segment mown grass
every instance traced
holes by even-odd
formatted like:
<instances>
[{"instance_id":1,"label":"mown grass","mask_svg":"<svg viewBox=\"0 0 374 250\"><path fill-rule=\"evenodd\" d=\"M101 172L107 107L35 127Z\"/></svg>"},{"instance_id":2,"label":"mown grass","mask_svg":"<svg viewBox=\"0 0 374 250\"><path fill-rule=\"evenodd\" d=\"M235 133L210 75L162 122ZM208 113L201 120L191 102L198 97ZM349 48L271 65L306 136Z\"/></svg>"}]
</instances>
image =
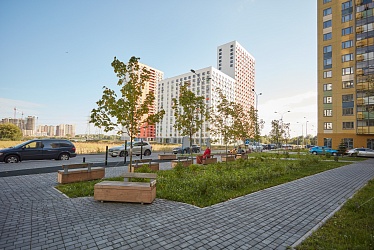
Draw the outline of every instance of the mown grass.
<instances>
[{"instance_id":1,"label":"mown grass","mask_svg":"<svg viewBox=\"0 0 374 250\"><path fill-rule=\"evenodd\" d=\"M344 206L318 230L315 232L300 245L296 248L297 250L322 249L374 249L374 180L370 180L367 185L354 195L352 199L348 200Z\"/></svg>"},{"instance_id":2,"label":"mown grass","mask_svg":"<svg viewBox=\"0 0 374 250\"><path fill-rule=\"evenodd\" d=\"M205 207L254 192L259 190L291 181L300 178L345 165L348 163L338 162L331 162L321 161L318 157L310 156L305 156L296 160L281 160L262 157L257 157L247 160L237 160L233 162L212 164L206 166L198 165L192 165L186 168L178 166L172 170L162 171L158 171L157 186L157 197L165 199L187 203L200 207ZM58 189L71 197L93 196L93 185L100 181L92 181L88 182L75 183L56 186ZM137 172L152 172L146 167L137 169Z\"/></svg>"}]
</instances>

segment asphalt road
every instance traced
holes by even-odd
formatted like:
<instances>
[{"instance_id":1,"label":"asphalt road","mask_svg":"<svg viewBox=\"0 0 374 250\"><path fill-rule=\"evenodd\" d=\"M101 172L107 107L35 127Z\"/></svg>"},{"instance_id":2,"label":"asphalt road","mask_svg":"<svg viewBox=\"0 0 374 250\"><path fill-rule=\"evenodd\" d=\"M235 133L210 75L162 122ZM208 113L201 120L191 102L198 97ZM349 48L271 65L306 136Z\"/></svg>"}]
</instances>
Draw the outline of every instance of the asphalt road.
<instances>
[{"instance_id":1,"label":"asphalt road","mask_svg":"<svg viewBox=\"0 0 374 250\"><path fill-rule=\"evenodd\" d=\"M55 172L58 170L60 170L62 165L66 164L83 163L81 162L93 163L94 166L111 167L122 166L127 165L129 161L130 157L127 157L127 162L125 165L123 157L113 157L109 156L106 160L105 154L82 154L72 158L66 161L52 160L35 160L25 161L17 163L8 163L0 162L0 177L14 176L34 174L47 173ZM151 159L158 162L164 162L159 160L158 159L158 152L153 152L151 156L143 156L143 159ZM136 159L140 159L140 156L133 156L133 160Z\"/></svg>"}]
</instances>

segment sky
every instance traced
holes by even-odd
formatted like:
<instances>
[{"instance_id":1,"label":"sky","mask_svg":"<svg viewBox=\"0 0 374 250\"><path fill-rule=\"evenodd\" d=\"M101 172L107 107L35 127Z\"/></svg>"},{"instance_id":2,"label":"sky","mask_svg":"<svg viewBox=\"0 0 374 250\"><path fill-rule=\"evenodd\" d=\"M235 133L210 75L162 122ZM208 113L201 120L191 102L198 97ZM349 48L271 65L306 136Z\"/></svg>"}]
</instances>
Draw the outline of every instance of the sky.
<instances>
[{"instance_id":1,"label":"sky","mask_svg":"<svg viewBox=\"0 0 374 250\"><path fill-rule=\"evenodd\" d=\"M211 66L217 67L217 46L236 40L256 59L256 88L259 118L264 120L265 124L261 134L268 134L271 128L271 121L283 118L284 123L290 123L291 136L310 134L317 135L317 52L316 1L312 0L295 1L259 0L140 0L136 1L126 0L0 0L0 118L14 118L14 108L16 108L16 118L31 116L37 117L37 125L75 124L77 134L98 133L103 132L88 123L90 113L102 95L103 85L117 90L117 79L111 66L114 57L127 63L131 56L139 57L141 62L164 72L165 78L171 77L186 73L193 69L199 69Z\"/></svg>"}]
</instances>

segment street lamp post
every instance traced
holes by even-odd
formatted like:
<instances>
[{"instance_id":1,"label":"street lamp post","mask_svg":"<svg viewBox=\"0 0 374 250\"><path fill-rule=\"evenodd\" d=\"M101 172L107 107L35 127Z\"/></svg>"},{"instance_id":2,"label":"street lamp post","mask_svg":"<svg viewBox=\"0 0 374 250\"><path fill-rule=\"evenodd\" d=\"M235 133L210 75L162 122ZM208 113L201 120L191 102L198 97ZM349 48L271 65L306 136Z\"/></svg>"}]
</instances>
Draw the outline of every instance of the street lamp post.
<instances>
[{"instance_id":1,"label":"street lamp post","mask_svg":"<svg viewBox=\"0 0 374 250\"><path fill-rule=\"evenodd\" d=\"M202 146L202 128L203 124L201 124L200 129L200 135L199 142L201 148ZM195 70L191 69L191 72L197 76L200 83L201 84L202 84L202 81L200 77L196 72ZM202 115L200 110L200 120L202 120ZM199 87L202 88L201 86Z\"/></svg>"},{"instance_id":2,"label":"street lamp post","mask_svg":"<svg viewBox=\"0 0 374 250\"><path fill-rule=\"evenodd\" d=\"M252 89L253 93L254 92L256 96L256 108L255 112L256 116L255 127L256 125L255 130L255 144L258 138L258 96L261 95L262 95L262 93L256 94L258 93L254 90L256 89ZM255 147L256 149L259 147Z\"/></svg>"},{"instance_id":3,"label":"street lamp post","mask_svg":"<svg viewBox=\"0 0 374 250\"><path fill-rule=\"evenodd\" d=\"M289 111L285 111L281 113L281 120L280 118L281 123L280 126L283 132L283 118L284 114L291 112L292 111L287 110ZM280 112L276 111L274 113L280 114ZM279 138L278 140L278 145L279 143Z\"/></svg>"}]
</instances>

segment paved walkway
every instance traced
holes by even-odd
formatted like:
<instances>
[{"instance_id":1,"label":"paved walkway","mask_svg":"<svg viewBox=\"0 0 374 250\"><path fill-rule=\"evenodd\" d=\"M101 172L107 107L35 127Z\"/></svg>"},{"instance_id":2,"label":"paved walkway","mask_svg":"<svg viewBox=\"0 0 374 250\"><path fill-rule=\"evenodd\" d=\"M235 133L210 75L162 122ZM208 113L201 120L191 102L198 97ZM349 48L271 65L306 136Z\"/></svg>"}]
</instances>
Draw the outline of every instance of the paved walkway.
<instances>
[{"instance_id":1,"label":"paved walkway","mask_svg":"<svg viewBox=\"0 0 374 250\"><path fill-rule=\"evenodd\" d=\"M0 249L285 249L298 243L314 228L340 208L343 203L374 176L374 158L363 162L356 163L261 191L209 207L203 209L181 203L157 199L150 205L119 203L100 203L90 197L71 199L67 198L52 187L56 185L57 173L0 178ZM107 168L107 176L115 175L123 171L123 168Z\"/></svg>"}]
</instances>

